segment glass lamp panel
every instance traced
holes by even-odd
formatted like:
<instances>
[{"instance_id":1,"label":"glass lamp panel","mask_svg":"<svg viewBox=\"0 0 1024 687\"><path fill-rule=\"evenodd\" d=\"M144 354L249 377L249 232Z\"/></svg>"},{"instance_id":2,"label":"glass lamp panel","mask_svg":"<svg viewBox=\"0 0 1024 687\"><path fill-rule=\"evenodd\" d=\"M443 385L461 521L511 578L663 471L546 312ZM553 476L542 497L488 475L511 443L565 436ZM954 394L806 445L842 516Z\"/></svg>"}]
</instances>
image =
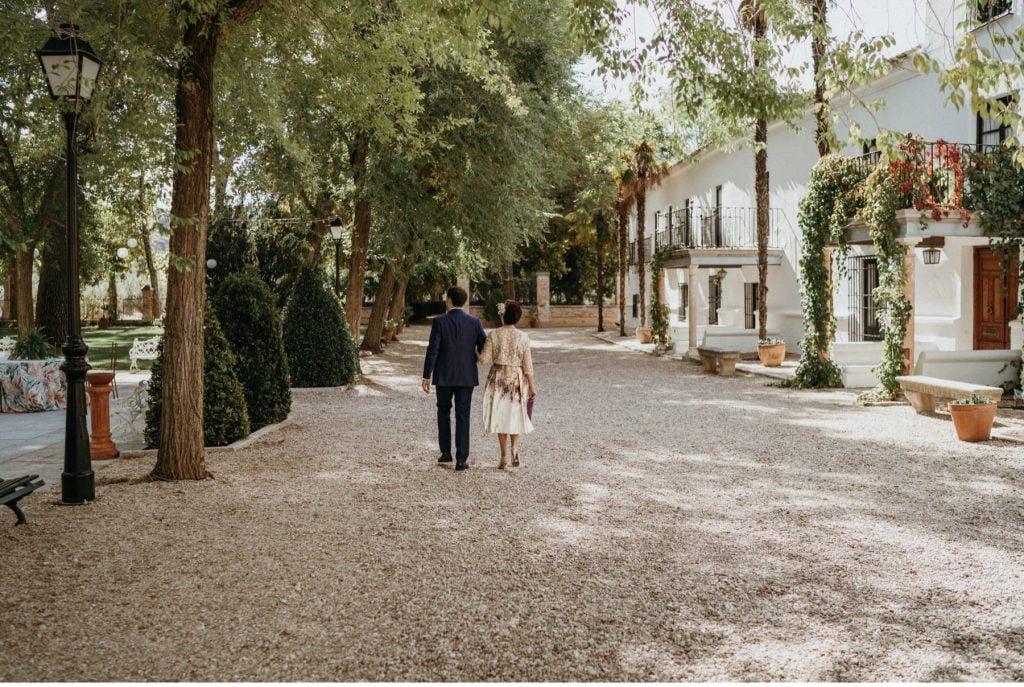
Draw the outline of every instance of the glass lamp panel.
<instances>
[{"instance_id":1,"label":"glass lamp panel","mask_svg":"<svg viewBox=\"0 0 1024 687\"><path fill-rule=\"evenodd\" d=\"M41 55L40 57L52 97L57 98L75 98L75 89L78 73L78 62L70 55Z\"/></svg>"},{"instance_id":2,"label":"glass lamp panel","mask_svg":"<svg viewBox=\"0 0 1024 687\"><path fill-rule=\"evenodd\" d=\"M81 76L79 97L84 100L89 100L94 89L98 76L100 68L100 63L96 60L84 54L81 57Z\"/></svg>"}]
</instances>

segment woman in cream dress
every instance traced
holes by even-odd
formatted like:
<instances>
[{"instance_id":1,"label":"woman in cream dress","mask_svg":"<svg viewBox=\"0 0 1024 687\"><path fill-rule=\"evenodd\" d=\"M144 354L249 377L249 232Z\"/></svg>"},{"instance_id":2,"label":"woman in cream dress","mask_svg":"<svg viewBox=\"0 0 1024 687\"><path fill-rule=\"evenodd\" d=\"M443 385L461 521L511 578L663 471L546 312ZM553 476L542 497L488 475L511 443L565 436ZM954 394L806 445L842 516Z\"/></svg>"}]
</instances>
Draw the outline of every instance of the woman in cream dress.
<instances>
[{"instance_id":1,"label":"woman in cream dress","mask_svg":"<svg viewBox=\"0 0 1024 687\"><path fill-rule=\"evenodd\" d=\"M502 316L503 326L490 332L480 355L480 362L493 364L487 377L484 393L483 413L484 429L491 433L497 433L500 447L499 469L504 469L508 466L507 450L510 436L512 466L520 465L518 442L519 436L531 432L533 428L526 404L535 397L534 371L530 349L529 337L515 326L522 316L522 307L516 301L506 301Z\"/></svg>"}]
</instances>

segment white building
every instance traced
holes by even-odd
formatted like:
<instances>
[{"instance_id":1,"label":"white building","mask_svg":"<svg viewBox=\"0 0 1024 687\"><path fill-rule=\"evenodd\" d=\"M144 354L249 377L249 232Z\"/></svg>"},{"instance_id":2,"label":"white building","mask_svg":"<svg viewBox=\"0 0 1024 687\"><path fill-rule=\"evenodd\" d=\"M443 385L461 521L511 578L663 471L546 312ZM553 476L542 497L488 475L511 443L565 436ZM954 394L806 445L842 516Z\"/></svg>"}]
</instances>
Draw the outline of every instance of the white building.
<instances>
[{"instance_id":1,"label":"white building","mask_svg":"<svg viewBox=\"0 0 1024 687\"><path fill-rule=\"evenodd\" d=\"M677 162L659 186L647 193L646 260L656 245L676 244L666 275L666 298L677 351L693 353L694 346L705 343L748 352L757 351L756 255L753 156L749 142L729 151L708 147L692 162ZM1020 348L1020 322L1013 322L1016 291L993 258L976 219L965 228L958 216L944 222L930 221L923 232L919 212L901 211L900 239L912 248L908 277L913 280L912 361L922 352ZM794 129L780 121L770 126L768 137L771 219L768 289L768 332L786 340L789 351L796 351L803 332L798 276L801 242L796 211L818 157L811 114ZM885 107L871 114L861 108L843 110L838 98L833 104L841 118L858 123L867 141L883 131L914 134L929 142L941 140L969 145L999 143L1008 132L976 115L970 107L959 110L948 104L935 74L926 75L913 68L914 50L894 58L891 72L857 95L866 102L884 99ZM844 371L846 386L864 387L876 384L870 370L882 357L871 291L877 283L872 247L863 227L851 226L847 276L839 281L833 298L838 330L834 356ZM969 10L964 0L931 0L930 23L921 31L929 40L920 48L941 61L947 53L957 23ZM1011 33L1021 27L1024 0L990 0L991 20L978 23L973 31L983 45L990 29ZM637 269L633 259L628 278L627 325L639 326ZM924 264L924 249L928 245L941 251L939 264ZM864 144L850 145L842 153L856 157L869 152ZM631 250L635 252L636 218L634 213L630 229Z\"/></svg>"}]
</instances>

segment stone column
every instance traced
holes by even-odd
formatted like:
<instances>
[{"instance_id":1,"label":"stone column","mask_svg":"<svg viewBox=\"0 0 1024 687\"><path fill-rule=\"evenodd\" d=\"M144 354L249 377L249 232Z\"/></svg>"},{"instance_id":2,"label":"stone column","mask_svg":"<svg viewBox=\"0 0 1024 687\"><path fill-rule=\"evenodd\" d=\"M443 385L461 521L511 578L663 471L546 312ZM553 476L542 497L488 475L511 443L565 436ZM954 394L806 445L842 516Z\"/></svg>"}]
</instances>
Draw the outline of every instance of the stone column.
<instances>
[{"instance_id":1,"label":"stone column","mask_svg":"<svg viewBox=\"0 0 1024 687\"><path fill-rule=\"evenodd\" d=\"M116 458L121 454L113 441L110 426L109 394L112 390L111 383L114 379L115 373L111 371L99 370L91 370L86 374L90 404L89 412L91 428L90 435L90 447L91 457L95 460L104 460Z\"/></svg>"},{"instance_id":2,"label":"stone column","mask_svg":"<svg viewBox=\"0 0 1024 687\"><path fill-rule=\"evenodd\" d=\"M538 327L542 327L549 326L551 317L550 308L550 273L546 272L538 272L536 276L536 290L537 312Z\"/></svg>"},{"instance_id":3,"label":"stone column","mask_svg":"<svg viewBox=\"0 0 1024 687\"><path fill-rule=\"evenodd\" d=\"M467 308L472 299L472 296L470 290L470 281L468 275L463 275L457 276L457 285L465 290L468 296L467 301Z\"/></svg>"},{"instance_id":4,"label":"stone column","mask_svg":"<svg viewBox=\"0 0 1024 687\"><path fill-rule=\"evenodd\" d=\"M915 324L916 312L915 283L916 251L910 245L904 258L905 283L904 290L904 295L910 303L910 315L908 320L905 338L903 343L904 359L904 374L912 374L915 360Z\"/></svg>"},{"instance_id":5,"label":"stone column","mask_svg":"<svg viewBox=\"0 0 1024 687\"><path fill-rule=\"evenodd\" d=\"M832 248L826 246L823 258L828 296L827 309L830 320L834 315L834 292L832 262ZM819 361L824 362L828 360L830 356L830 349L823 351L819 351ZM828 341L830 346L835 340L835 329L834 326Z\"/></svg>"},{"instance_id":6,"label":"stone column","mask_svg":"<svg viewBox=\"0 0 1024 687\"><path fill-rule=\"evenodd\" d=\"M698 274L698 266L691 263L688 267L688 285L687 289L688 293L687 318L689 345L688 356L694 358L698 356L697 348L698 346L698 283L699 279Z\"/></svg>"},{"instance_id":7,"label":"stone column","mask_svg":"<svg viewBox=\"0 0 1024 687\"><path fill-rule=\"evenodd\" d=\"M144 320L150 320L154 319L154 302L152 289L149 285L145 285L141 291L141 315Z\"/></svg>"}]
</instances>

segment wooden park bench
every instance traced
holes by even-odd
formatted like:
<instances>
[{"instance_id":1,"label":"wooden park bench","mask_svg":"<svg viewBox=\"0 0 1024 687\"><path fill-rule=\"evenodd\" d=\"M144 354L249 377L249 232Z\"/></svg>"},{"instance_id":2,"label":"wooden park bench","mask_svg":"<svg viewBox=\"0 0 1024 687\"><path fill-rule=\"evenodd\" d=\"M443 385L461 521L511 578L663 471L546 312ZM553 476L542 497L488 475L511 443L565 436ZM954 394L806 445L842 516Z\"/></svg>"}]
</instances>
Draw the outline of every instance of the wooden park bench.
<instances>
[{"instance_id":1,"label":"wooden park bench","mask_svg":"<svg viewBox=\"0 0 1024 687\"><path fill-rule=\"evenodd\" d=\"M158 347L161 337L156 336L149 339L142 340L134 339L129 353L130 363L130 367L129 371L134 373L139 371L137 360L155 360L158 356Z\"/></svg>"},{"instance_id":2,"label":"wooden park bench","mask_svg":"<svg viewBox=\"0 0 1024 687\"><path fill-rule=\"evenodd\" d=\"M735 376L736 368L736 364L740 356L740 351L728 350L711 347L698 347L698 352L706 372L716 373L722 376L730 377Z\"/></svg>"},{"instance_id":3,"label":"wooden park bench","mask_svg":"<svg viewBox=\"0 0 1024 687\"><path fill-rule=\"evenodd\" d=\"M5 505L13 511L17 518L16 526L28 522L18 504L21 499L44 485L44 480L33 481L38 479L38 475L29 475L18 478L0 481L0 505Z\"/></svg>"},{"instance_id":4,"label":"wooden park bench","mask_svg":"<svg viewBox=\"0 0 1024 687\"><path fill-rule=\"evenodd\" d=\"M1002 388L974 384L920 375L909 375L896 378L904 394L918 414L934 414L936 399L951 401L970 397L972 393L976 393L980 396L989 398L998 404L1004 393Z\"/></svg>"}]
</instances>

